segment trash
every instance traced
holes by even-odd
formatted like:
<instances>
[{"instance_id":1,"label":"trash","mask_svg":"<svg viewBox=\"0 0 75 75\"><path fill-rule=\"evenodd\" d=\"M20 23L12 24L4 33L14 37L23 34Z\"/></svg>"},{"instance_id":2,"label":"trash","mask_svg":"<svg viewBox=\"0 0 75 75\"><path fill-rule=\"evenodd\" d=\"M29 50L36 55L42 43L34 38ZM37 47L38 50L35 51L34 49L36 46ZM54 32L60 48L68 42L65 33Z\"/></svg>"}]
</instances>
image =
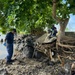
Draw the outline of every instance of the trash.
<instances>
[{"instance_id":1,"label":"trash","mask_svg":"<svg viewBox=\"0 0 75 75\"><path fill-rule=\"evenodd\" d=\"M3 45L6 46L6 42L4 42Z\"/></svg>"}]
</instances>

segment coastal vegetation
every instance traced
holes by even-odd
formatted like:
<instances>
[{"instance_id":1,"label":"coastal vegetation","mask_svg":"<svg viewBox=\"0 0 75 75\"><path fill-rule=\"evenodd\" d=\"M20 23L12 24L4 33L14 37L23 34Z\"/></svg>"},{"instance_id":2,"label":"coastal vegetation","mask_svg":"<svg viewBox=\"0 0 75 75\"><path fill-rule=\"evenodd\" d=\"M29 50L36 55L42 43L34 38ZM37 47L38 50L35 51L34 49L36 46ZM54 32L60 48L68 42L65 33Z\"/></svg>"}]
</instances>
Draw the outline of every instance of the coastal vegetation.
<instances>
[{"instance_id":1,"label":"coastal vegetation","mask_svg":"<svg viewBox=\"0 0 75 75\"><path fill-rule=\"evenodd\" d=\"M63 33L65 29L67 24L70 17L70 14L75 14L75 10L74 9L75 5L73 4L75 4L75 0L0 0L0 18L1 16L0 23L0 31L4 33L10 29L10 28L14 28L14 27L16 28L18 32L22 32L29 33L38 31L39 32L40 30L44 30L45 26L46 27L50 28L51 26L51 25L59 23L60 27L60 31L63 31L60 33ZM66 20L66 24L65 22ZM62 25L63 24L65 25Z\"/></svg>"}]
</instances>

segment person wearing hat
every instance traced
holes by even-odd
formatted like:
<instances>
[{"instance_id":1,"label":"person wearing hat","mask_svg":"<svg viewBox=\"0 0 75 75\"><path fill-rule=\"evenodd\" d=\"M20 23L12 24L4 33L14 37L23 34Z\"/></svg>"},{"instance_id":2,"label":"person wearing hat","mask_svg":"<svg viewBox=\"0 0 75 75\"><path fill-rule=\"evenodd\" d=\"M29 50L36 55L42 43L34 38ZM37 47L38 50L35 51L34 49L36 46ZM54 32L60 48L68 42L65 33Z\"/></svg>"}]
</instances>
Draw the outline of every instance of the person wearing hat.
<instances>
[{"instance_id":1,"label":"person wearing hat","mask_svg":"<svg viewBox=\"0 0 75 75\"><path fill-rule=\"evenodd\" d=\"M14 34L16 34L16 29L12 29L8 34L7 32L5 39L7 52L8 54L6 58L6 63L8 64L12 62L14 60L11 59L13 54L13 46L14 38Z\"/></svg>"}]
</instances>

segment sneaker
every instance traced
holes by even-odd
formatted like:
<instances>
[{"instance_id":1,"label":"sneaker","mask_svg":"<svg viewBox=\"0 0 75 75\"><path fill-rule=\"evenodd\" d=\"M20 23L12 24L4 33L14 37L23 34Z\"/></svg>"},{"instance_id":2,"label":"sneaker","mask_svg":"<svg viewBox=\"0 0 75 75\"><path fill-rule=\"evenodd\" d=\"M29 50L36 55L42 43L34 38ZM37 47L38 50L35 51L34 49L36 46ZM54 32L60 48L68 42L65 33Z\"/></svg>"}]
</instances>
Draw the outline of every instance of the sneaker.
<instances>
[{"instance_id":1,"label":"sneaker","mask_svg":"<svg viewBox=\"0 0 75 75\"><path fill-rule=\"evenodd\" d=\"M16 60L10 60L10 62L14 62Z\"/></svg>"}]
</instances>

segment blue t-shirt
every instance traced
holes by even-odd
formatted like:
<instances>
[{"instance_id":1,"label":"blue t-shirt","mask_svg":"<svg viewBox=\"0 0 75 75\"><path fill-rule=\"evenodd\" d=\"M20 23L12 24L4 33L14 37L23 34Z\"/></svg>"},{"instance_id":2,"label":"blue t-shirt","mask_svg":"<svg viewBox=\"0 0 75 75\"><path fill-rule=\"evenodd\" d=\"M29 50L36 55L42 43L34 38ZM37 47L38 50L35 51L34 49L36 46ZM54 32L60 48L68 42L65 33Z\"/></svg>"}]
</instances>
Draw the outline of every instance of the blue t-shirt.
<instances>
[{"instance_id":1,"label":"blue t-shirt","mask_svg":"<svg viewBox=\"0 0 75 75\"><path fill-rule=\"evenodd\" d=\"M14 36L15 35L11 32L9 32L8 34L7 32L6 38L5 38L7 43L9 44L13 44Z\"/></svg>"}]
</instances>

